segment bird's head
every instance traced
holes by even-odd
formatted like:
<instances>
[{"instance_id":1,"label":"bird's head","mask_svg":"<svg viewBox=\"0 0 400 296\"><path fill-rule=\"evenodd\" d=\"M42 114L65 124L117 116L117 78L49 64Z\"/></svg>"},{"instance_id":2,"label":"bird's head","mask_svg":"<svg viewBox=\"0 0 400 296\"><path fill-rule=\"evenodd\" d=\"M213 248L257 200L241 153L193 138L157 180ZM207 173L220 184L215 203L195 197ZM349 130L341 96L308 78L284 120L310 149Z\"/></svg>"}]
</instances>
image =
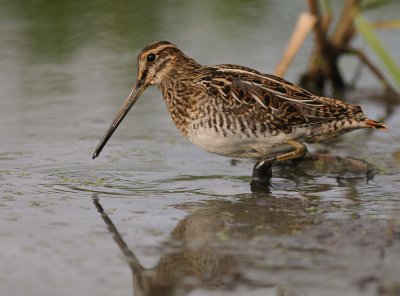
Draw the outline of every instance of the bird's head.
<instances>
[{"instance_id":1,"label":"bird's head","mask_svg":"<svg viewBox=\"0 0 400 296\"><path fill-rule=\"evenodd\" d=\"M175 71L180 64L181 60L187 58L176 46L169 42L165 41L159 41L154 43L153 43L143 49L138 55L137 60L138 70L137 83L145 88L150 85L157 85L169 78L170 71Z\"/></svg>"},{"instance_id":2,"label":"bird's head","mask_svg":"<svg viewBox=\"0 0 400 296\"><path fill-rule=\"evenodd\" d=\"M194 61L184 55L176 46L169 42L165 41L159 41L151 44L144 48L139 54L137 59L138 69L136 82L130 93L126 99L123 105L117 113L111 125L103 137L96 149L93 155L93 159L97 157L120 123L147 87L151 85L158 85L173 78L172 72L177 71L184 62L195 63Z\"/></svg>"}]
</instances>

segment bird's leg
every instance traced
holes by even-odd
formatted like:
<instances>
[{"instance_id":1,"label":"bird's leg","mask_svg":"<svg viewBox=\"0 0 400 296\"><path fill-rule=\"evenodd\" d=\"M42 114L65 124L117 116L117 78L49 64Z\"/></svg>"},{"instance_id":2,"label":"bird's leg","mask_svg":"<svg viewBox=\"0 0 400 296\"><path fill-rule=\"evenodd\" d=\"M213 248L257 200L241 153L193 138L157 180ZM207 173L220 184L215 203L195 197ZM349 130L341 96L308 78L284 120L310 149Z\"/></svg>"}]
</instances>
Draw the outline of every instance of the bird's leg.
<instances>
[{"instance_id":1,"label":"bird's leg","mask_svg":"<svg viewBox=\"0 0 400 296\"><path fill-rule=\"evenodd\" d=\"M285 143L293 147L295 149L291 151L283 154L281 154L276 156L276 160L279 161L289 160L298 158L304 155L306 151L306 146L303 144L293 140L287 140Z\"/></svg>"},{"instance_id":2,"label":"bird's leg","mask_svg":"<svg viewBox=\"0 0 400 296\"><path fill-rule=\"evenodd\" d=\"M293 159L303 156L306 150L306 146L303 144L293 140L289 140L284 142L294 148L292 151L267 158L258 160L255 165L253 169L253 174L250 182L251 192L269 192L269 188L271 184L270 180L272 176L272 167L273 163L277 161L281 161Z\"/></svg>"},{"instance_id":3,"label":"bird's leg","mask_svg":"<svg viewBox=\"0 0 400 296\"><path fill-rule=\"evenodd\" d=\"M261 159L257 161L255 165L254 165L252 177L250 183L251 191L254 192L269 192L270 182L270 180L272 176L272 164L277 160L276 156L273 156L273 157Z\"/></svg>"}]
</instances>

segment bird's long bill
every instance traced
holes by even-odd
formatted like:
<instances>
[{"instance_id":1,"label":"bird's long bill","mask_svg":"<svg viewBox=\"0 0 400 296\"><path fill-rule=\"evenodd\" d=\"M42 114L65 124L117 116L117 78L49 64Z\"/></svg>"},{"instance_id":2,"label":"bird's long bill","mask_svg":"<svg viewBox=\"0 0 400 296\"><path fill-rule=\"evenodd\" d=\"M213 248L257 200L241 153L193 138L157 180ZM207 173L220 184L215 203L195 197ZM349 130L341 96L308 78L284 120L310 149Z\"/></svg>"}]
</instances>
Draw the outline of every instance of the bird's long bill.
<instances>
[{"instance_id":1,"label":"bird's long bill","mask_svg":"<svg viewBox=\"0 0 400 296\"><path fill-rule=\"evenodd\" d=\"M138 80L130 93L126 99L123 105L117 113L112 123L98 145L94 153L92 158L94 159L99 156L100 153L112 135L124 118L129 111L146 88L142 81Z\"/></svg>"}]
</instances>

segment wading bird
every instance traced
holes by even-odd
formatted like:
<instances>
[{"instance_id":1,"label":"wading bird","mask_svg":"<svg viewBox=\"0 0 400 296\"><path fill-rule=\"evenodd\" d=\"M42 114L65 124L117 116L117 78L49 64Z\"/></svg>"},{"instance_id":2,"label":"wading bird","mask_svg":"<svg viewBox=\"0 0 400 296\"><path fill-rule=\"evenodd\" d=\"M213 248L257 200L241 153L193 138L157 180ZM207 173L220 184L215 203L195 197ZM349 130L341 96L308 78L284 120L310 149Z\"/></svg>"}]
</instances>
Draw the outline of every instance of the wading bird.
<instances>
[{"instance_id":1,"label":"wading bird","mask_svg":"<svg viewBox=\"0 0 400 296\"><path fill-rule=\"evenodd\" d=\"M140 52L137 59L138 67L137 79L135 85L93 154L93 158L97 157L125 116L146 88L151 85L159 86L173 121L180 132L193 143L210 152L225 156L239 158L252 158L257 160L253 170L252 183L268 183L271 175L271 166L273 162L294 159L303 156L306 150L304 143L313 143L327 140L360 128L388 129L384 124L370 119L364 114L359 106L345 103L339 100L317 96L281 78L268 74L264 74L250 68L228 64L209 66L203 66L187 56L173 44L164 40L149 45Z\"/></svg>"}]
</instances>

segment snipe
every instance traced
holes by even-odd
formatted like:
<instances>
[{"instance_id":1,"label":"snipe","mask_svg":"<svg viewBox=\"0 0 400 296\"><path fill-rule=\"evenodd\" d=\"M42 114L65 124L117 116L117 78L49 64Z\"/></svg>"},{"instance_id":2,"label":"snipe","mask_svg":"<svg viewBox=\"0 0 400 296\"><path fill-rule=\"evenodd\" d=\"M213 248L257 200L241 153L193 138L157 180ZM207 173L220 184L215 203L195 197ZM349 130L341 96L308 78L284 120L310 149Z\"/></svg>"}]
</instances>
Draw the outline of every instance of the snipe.
<instances>
[{"instance_id":1,"label":"snipe","mask_svg":"<svg viewBox=\"0 0 400 296\"><path fill-rule=\"evenodd\" d=\"M160 88L174 123L183 135L193 143L210 152L236 158L252 158L258 160L253 171L252 185L268 185L271 172L270 168L273 162L287 160L301 157L305 151L305 143L312 143L326 140L357 129L364 128L387 129L385 125L370 119L364 114L359 106L348 104L338 100L317 96L281 78L240 66L227 64L211 66L203 66L187 56L174 45L165 41L151 43L140 52L137 59L138 67L137 81L132 90L96 149L92 158L97 157L122 120L146 88L151 85L156 85Z\"/></svg>"}]
</instances>

